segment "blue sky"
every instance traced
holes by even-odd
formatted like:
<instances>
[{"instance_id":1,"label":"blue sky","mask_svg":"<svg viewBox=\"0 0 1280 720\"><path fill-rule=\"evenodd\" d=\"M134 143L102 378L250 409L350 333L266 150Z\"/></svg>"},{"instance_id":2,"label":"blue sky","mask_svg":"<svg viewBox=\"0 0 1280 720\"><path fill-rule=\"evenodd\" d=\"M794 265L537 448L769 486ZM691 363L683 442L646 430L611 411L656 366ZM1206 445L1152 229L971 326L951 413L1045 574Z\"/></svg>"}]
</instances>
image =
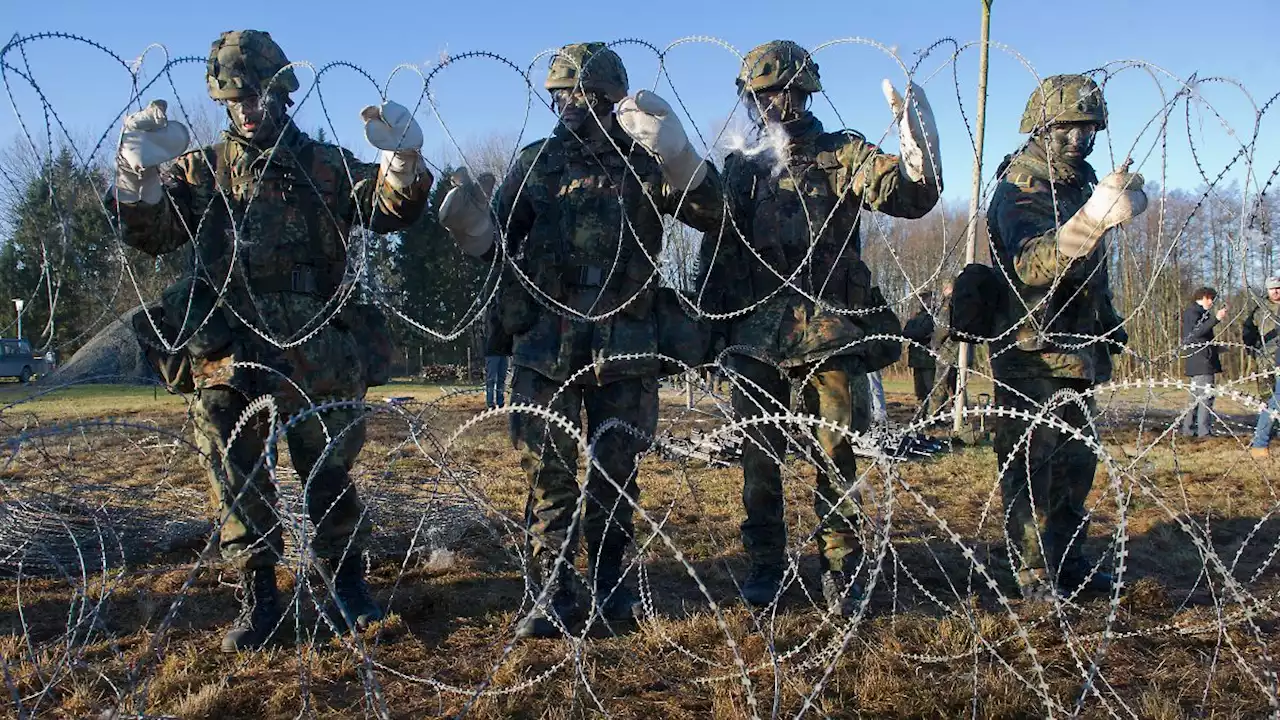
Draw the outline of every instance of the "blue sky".
<instances>
[{"instance_id":1,"label":"blue sky","mask_svg":"<svg viewBox=\"0 0 1280 720\"><path fill-rule=\"evenodd\" d=\"M871 2L680 2L647 0L641 3L452 2L408 3L294 2L219 3L206 13L193 13L194 2L136 5L96 2L25 3L5 14L4 38L51 30L81 35L130 60L157 43L174 56L206 56L210 43L222 30L248 27L269 30L293 61L352 63L383 84L401 62L428 68L444 54L485 49L526 68L540 52L567 42L637 38L661 47L686 36L714 37L741 52L769 39L789 38L811 47L855 37L893 48L910 64L914 52L944 38L972 44L979 36L979 0ZM1247 95L1228 83L1205 84L1187 116L1185 103L1178 105L1160 137L1162 95L1177 92L1176 78L1222 76L1240 81L1259 107L1280 89L1280 56L1274 49L1273 28L1280 24L1280 5L1273 0L1170 1L1078 0L1058 4L1027 0L995 0L991 40L1003 46L993 50L985 174L990 178L1000 157L1018 145L1017 122L1035 80L1023 60L1041 75L1093 69L1114 61L1141 60L1157 67L1124 70L1107 87L1112 123L1092 159L1102 172L1132 151L1147 179L1187 188L1202 183L1190 150L1210 177L1216 176L1254 132L1255 113ZM495 59L478 58L452 64L430 86L439 116L425 102L419 113L432 161L445 162L453 149L497 133L509 138L513 149L544 136L555 122L547 109L530 101L519 75ZM132 94L127 70L99 50L75 41L42 38L4 56L8 66L30 70L59 117L76 137L97 139L113 127ZM734 106L735 54L717 43L701 40L672 49L665 66L675 90L659 74L655 54L637 43L620 46L634 89L648 86L673 101L677 93L689 109L686 121L711 140ZM850 126L895 151L897 143L879 87L882 76L902 86L904 74L884 49L861 42L835 42L817 54L828 97L816 100L814 109L829 127ZM920 74L939 120L948 197L968 197L972 152L961 109L973 120L978 54L972 46L952 62L953 46L943 45L924 63ZM300 124L309 129L330 121L338 140L365 158L373 155L360 134L359 109L378 100L378 87L348 67L327 70L319 89L298 107ZM27 131L39 141L46 125L38 97L10 70L0 118L0 142L7 144ZM164 79L143 96L208 110L202 62L179 65L172 73L178 96ZM1264 179L1280 159L1273 112L1263 121L1254 172ZM419 75L403 69L390 84L390 97L408 105L417 102L423 86ZM154 47L142 69L151 78L165 61ZM1227 176L1243 182L1242 161Z\"/></svg>"}]
</instances>

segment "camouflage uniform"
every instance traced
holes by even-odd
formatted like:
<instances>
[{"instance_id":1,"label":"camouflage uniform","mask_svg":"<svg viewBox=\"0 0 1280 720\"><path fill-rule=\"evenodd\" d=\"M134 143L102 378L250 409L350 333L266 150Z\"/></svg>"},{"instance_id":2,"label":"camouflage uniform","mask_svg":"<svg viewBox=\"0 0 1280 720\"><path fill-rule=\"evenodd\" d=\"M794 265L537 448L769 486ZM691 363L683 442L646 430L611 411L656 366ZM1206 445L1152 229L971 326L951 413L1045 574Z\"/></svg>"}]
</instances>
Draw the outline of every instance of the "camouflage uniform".
<instances>
[{"instance_id":1,"label":"camouflage uniform","mask_svg":"<svg viewBox=\"0 0 1280 720\"><path fill-rule=\"evenodd\" d=\"M934 387L934 397L936 406L944 410L949 409L954 399L957 382L961 342L952 334L950 324L952 295L948 293L944 297L935 326L931 344L936 353L941 379ZM973 346L969 344L967 354L971 369L973 358Z\"/></svg>"},{"instance_id":2,"label":"camouflage uniform","mask_svg":"<svg viewBox=\"0 0 1280 720\"><path fill-rule=\"evenodd\" d=\"M513 338L513 401L548 408L577 428L584 409L588 436L595 444L584 487L578 486L578 442L537 416L513 414L510 433L530 485L526 516L534 558L547 582L559 549L567 540L569 565L576 551L578 539L567 537L580 492L587 493L582 527L597 589L610 591L619 579L620 563L633 535L633 502L637 500L636 457L648 447L658 420L658 318L653 305L657 283L654 262L662 248L665 214L703 231L718 227L723 213L719 175L710 167L702 183L686 191L666 183L660 164L614 122L606 132L574 135L561 123L550 137L523 148L495 195L494 208L508 264L500 312L502 329ZM625 94L626 77L619 57L599 43L566 46L553 62L548 89L560 87L561 58L583 67L582 86L607 88L615 102ZM607 317L586 320L550 309L552 301L532 296L510 269L526 274L543 294L581 315ZM599 427L619 421L640 434L618 426L597 437ZM632 359L609 361L607 357L634 353Z\"/></svg>"},{"instance_id":3,"label":"camouflage uniform","mask_svg":"<svg viewBox=\"0 0 1280 720\"><path fill-rule=\"evenodd\" d=\"M913 373L914 392L920 405L922 415L927 417L930 413L931 398L936 399L932 406L937 410L939 398L936 398L936 358L932 351L933 339L936 328L934 320L928 307L923 307L904 326L903 336L914 341L908 348L908 365Z\"/></svg>"},{"instance_id":4,"label":"camouflage uniform","mask_svg":"<svg viewBox=\"0 0 1280 720\"><path fill-rule=\"evenodd\" d=\"M734 378L733 408L739 419L791 411L793 384L799 382L797 409L849 427L866 401L853 396L867 384L850 380L871 370L863 360L873 344L858 341L876 331L865 324L870 315L851 315L848 310L886 306L860 256L860 211L866 209L906 218L920 218L938 202L938 187L909 181L900 170L898 157L883 152L854 131L826 132L818 119L806 111L788 125L788 140L780 173L767 153L751 156L735 150L725 160L725 201L731 217L717 235L703 239L699 283L703 307L714 314L750 310L727 321L727 344L741 349L727 359ZM783 565L786 542L781 471L787 448L785 435L798 429L759 424L749 430L743 453L745 511L741 535L752 566L752 577L774 577ZM850 443L837 433L819 429L814 440L826 466L819 474L814 508L820 519L819 541L823 571L853 570L860 556L859 511L850 491L858 476ZM820 89L815 64L804 50L790 42L773 42L749 52L738 84L756 90L787 86L814 92ZM761 82L751 75L763 69L772 74ZM822 300L819 304L797 292L797 287Z\"/></svg>"},{"instance_id":5,"label":"camouflage uniform","mask_svg":"<svg viewBox=\"0 0 1280 720\"><path fill-rule=\"evenodd\" d=\"M1108 345L1094 338L1118 325L1120 320L1111 305L1104 243L1087 256L1074 260L1059 252L1057 235L1060 225L1084 206L1098 180L1089 163L1048 162L1045 147L1034 139L1004 161L988 213L993 258L997 258L1005 289L997 314L996 331L1004 336L990 345L997 405L1055 418L1089 438L1095 437L1091 425L1094 401L1056 395L1060 392L1084 393L1111 371ZM1082 548L1087 534L1085 501L1093 483L1097 459L1085 441L1055 427L1032 424L1022 418L1009 417L996 419L995 444L999 463L1007 533L1020 558L1014 558L1020 584L1029 587L1048 578L1077 580L1085 570ZM1059 76L1046 80L1044 88L1079 88L1083 99L1075 114L1064 113L1059 119L1093 121L1105 128L1105 108L1100 108L1100 91L1086 76ZM1041 101L1042 88L1028 103L1028 118ZM1024 117L1024 132L1035 130Z\"/></svg>"},{"instance_id":6,"label":"camouflage uniform","mask_svg":"<svg viewBox=\"0 0 1280 720\"><path fill-rule=\"evenodd\" d=\"M266 470L258 468L264 435L244 430L231 442L231 431L252 398L272 393L282 415L295 413L314 401L363 398L366 389L365 364L355 309L349 304L306 342L281 349L259 336L255 329L283 344L305 336L337 308L346 267L346 243L351 228L359 223L379 233L405 228L424 208L430 176L401 192L378 180L378 165L358 162L347 150L314 141L290 125L275 148L263 151L228 131L218 145L185 154L169 170L166 182L172 203L119 205L124 242L153 256L172 252L194 239L197 287L215 292L230 278L216 311L229 328L230 344L209 357L191 358L197 397L194 409L198 444L210 459L214 495L224 519L220 539L224 556L245 568L274 565L282 547L273 505L274 491ZM318 528L314 547L319 557L339 557L355 532L357 549L367 528L348 474L364 442L359 410L334 410L295 425L287 435L295 470L311 484L308 504ZM165 317L184 314L185 292L166 293ZM282 381L270 372L231 366L243 362L262 363L293 382ZM214 168L224 170L230 183L224 203ZM319 420L340 443L326 454L327 441Z\"/></svg>"},{"instance_id":7,"label":"camouflage uniform","mask_svg":"<svg viewBox=\"0 0 1280 720\"><path fill-rule=\"evenodd\" d=\"M176 251L191 242L192 271L189 279L169 289L153 317L163 328L181 327L169 343L191 341L178 357L197 395L193 410L197 444L209 464L211 494L220 514L222 556L243 571L272 570L282 553L282 533L275 507L276 494L264 451L270 424L265 411L243 418L253 398L272 395L281 419L326 400L360 400L366 392L366 354L362 311L350 301L351 281L347 266L347 245L353 225L385 233L407 227L424 209L432 177L428 173L400 191L383 181L378 165L358 162L350 152L333 145L318 143L288 123L272 148L264 149L228 130L218 144L181 155L165 173L168 198L156 204L118 203L124 243L154 256ZM286 433L292 463L306 491L306 507L316 528L313 548L317 556L336 564L346 556L358 558L370 528L349 473L364 443L365 431L360 409L328 410L292 426ZM248 31L225 34L215 45L210 61L210 88L216 87L215 57L233 39L280 53L267 34ZM285 62L281 53L264 72ZM269 369L245 368L239 363L258 363ZM298 87L288 69L289 86ZM261 335L288 346L280 348ZM203 311L213 310L206 324Z\"/></svg>"}]
</instances>

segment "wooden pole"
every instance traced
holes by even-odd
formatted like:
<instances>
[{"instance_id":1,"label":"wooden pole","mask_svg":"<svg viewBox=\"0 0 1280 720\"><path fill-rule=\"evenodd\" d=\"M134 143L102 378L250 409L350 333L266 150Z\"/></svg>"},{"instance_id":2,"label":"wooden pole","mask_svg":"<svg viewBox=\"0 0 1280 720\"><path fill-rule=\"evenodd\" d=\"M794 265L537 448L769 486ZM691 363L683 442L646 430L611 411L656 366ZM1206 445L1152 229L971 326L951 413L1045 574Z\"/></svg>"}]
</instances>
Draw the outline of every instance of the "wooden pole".
<instances>
[{"instance_id":1,"label":"wooden pole","mask_svg":"<svg viewBox=\"0 0 1280 720\"><path fill-rule=\"evenodd\" d=\"M976 262L976 243L981 190L987 92L990 24L992 0L980 0L982 7L979 77L975 135L975 144L971 194L965 259L967 265ZM970 344L962 341L959 347L955 398L953 430L958 433L963 429Z\"/></svg>"}]
</instances>

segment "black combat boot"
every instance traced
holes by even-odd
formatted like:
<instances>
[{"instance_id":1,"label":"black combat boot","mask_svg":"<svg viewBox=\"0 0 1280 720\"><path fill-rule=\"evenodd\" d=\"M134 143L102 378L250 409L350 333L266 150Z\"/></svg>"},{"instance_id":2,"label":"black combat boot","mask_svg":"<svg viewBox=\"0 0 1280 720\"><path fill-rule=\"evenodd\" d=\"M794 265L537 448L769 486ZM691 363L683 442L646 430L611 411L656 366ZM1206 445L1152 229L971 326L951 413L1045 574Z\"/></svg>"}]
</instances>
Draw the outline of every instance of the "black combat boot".
<instances>
[{"instance_id":1,"label":"black combat boot","mask_svg":"<svg viewBox=\"0 0 1280 720\"><path fill-rule=\"evenodd\" d=\"M349 629L364 631L373 623L384 618L383 611L371 595L365 579L365 564L361 554L353 552L347 554L341 562L327 561L333 574L334 596L327 605L325 611L329 619L339 632Z\"/></svg>"},{"instance_id":2,"label":"black combat boot","mask_svg":"<svg viewBox=\"0 0 1280 720\"><path fill-rule=\"evenodd\" d=\"M563 635L562 627L568 628L578 619L579 611L576 597L571 586L572 556L566 558L557 566L557 555L552 552L542 552L533 559L531 571L535 596L542 595L542 601L520 623L515 632L517 638L555 638Z\"/></svg>"},{"instance_id":3,"label":"black combat boot","mask_svg":"<svg viewBox=\"0 0 1280 720\"><path fill-rule=\"evenodd\" d=\"M822 575L822 593L829 613L842 618L848 618L856 615L863 598L863 592L861 586L849 574L839 571L825 571Z\"/></svg>"},{"instance_id":4,"label":"black combat boot","mask_svg":"<svg viewBox=\"0 0 1280 720\"><path fill-rule=\"evenodd\" d=\"M240 573L237 594L240 604L240 611L234 624L222 640L221 651L227 653L259 649L267 644L281 620L278 593L274 567L246 570Z\"/></svg>"},{"instance_id":5,"label":"black combat boot","mask_svg":"<svg viewBox=\"0 0 1280 720\"><path fill-rule=\"evenodd\" d=\"M609 623L629 623L637 620L641 611L638 597L623 578L622 565L625 548L628 542L627 537L609 537L597 554L593 551L591 557L593 567L589 571L593 590L592 599L596 614Z\"/></svg>"},{"instance_id":6,"label":"black combat boot","mask_svg":"<svg viewBox=\"0 0 1280 720\"><path fill-rule=\"evenodd\" d=\"M747 577L741 586L742 598L750 605L757 607L764 607L770 605L778 598L783 577L785 573L785 563L781 557L774 557L752 556Z\"/></svg>"},{"instance_id":7,"label":"black combat boot","mask_svg":"<svg viewBox=\"0 0 1280 720\"><path fill-rule=\"evenodd\" d=\"M1094 564L1084 560L1067 561L1057 577L1060 592L1064 595L1069 596L1081 590L1088 593L1109 593L1113 590L1115 582L1112 574L1099 568L1095 569Z\"/></svg>"}]
</instances>

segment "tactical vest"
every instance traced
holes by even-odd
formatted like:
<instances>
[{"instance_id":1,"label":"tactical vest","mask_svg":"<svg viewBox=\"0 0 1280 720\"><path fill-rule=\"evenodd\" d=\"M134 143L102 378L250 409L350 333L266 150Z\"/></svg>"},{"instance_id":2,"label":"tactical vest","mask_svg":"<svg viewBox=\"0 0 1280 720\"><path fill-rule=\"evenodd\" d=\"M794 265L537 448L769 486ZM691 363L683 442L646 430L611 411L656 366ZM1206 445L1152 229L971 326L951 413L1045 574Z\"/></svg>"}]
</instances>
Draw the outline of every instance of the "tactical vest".
<instances>
[{"instance_id":1,"label":"tactical vest","mask_svg":"<svg viewBox=\"0 0 1280 720\"><path fill-rule=\"evenodd\" d=\"M544 293L564 303L574 289L601 289L594 313L606 313L627 302L625 312L640 319L651 314L656 283L654 262L661 250L663 223L653 201L663 193L663 176L655 160L634 145L634 141L619 130L611 133L612 142L627 155L620 154L607 139L585 143L555 135L543 142L522 191L533 208L535 218L525 240L522 257L516 260ZM522 332L521 323L503 322L512 335Z\"/></svg>"},{"instance_id":2,"label":"tactical vest","mask_svg":"<svg viewBox=\"0 0 1280 720\"><path fill-rule=\"evenodd\" d=\"M184 353L160 358L160 374L172 388L185 392L193 388L189 364L225 357L237 334L247 333L236 316L222 307L229 304L253 323L255 315L253 298L278 293L297 293L327 300L338 290L346 270L345 219L333 217L331 206L342 186L333 168L316 155L319 145L297 132L291 145L282 144L251 159L239 145L224 141L202 150L218 189L199 225L196 265L191 274L163 291L160 307L147 310L168 341L187 342ZM377 306L348 302L333 321L336 326L359 335L365 356L366 385L373 386L388 382L392 347L385 315ZM151 340L155 332L143 316L135 316L135 329L148 347L164 348ZM181 370L165 370L164 363Z\"/></svg>"},{"instance_id":3,"label":"tactical vest","mask_svg":"<svg viewBox=\"0 0 1280 720\"><path fill-rule=\"evenodd\" d=\"M775 176L767 160L747 159L735 155L735 170L750 172L754 186L754 198L748 210L751 229L749 243L764 263L752 260L748 305L768 296L790 279L790 284L838 308L851 308L851 282L865 268L860 261L860 198L847 191L847 173L835 153L847 140L846 135L823 133L790 145L787 163Z\"/></svg>"},{"instance_id":4,"label":"tactical vest","mask_svg":"<svg viewBox=\"0 0 1280 720\"><path fill-rule=\"evenodd\" d=\"M730 335L738 344L759 345L766 356L774 354L783 366L802 365L833 353L855 357L864 373L884 368L901 357L900 331L901 323L872 280L871 271L860 258L860 216L862 197L850 189L851 170L843 166L838 153L857 135L849 131L824 133L817 129L792 141L785 164L776 175L768 160L733 154L726 161L726 176L731 189L734 214L745 227L726 227L728 233L743 232L745 245L735 267L726 267L711 303L731 311L751 307L771 297L764 316L738 319ZM770 326L779 311L777 336Z\"/></svg>"},{"instance_id":5,"label":"tactical vest","mask_svg":"<svg viewBox=\"0 0 1280 720\"><path fill-rule=\"evenodd\" d=\"M328 206L340 186L333 168L317 159L317 144L299 133L297 143L281 144L250 158L243 146L225 141L205 149L206 159L212 167L220 193L208 212L224 242L202 244L203 259L213 273L226 270L234 247L236 253L232 287L257 293L293 292L328 297L340 286L346 267L346 245ZM230 217L225 204L229 200Z\"/></svg>"},{"instance_id":6,"label":"tactical vest","mask_svg":"<svg viewBox=\"0 0 1280 720\"><path fill-rule=\"evenodd\" d=\"M1096 251L1085 259L1076 261L1088 265L1075 277L1063 276L1051 287L1031 287L1019 282L1014 263L1018 248L1012 245L1014 240L1001 237L999 229L993 222L990 229L992 247L1002 268L995 273L1011 279L1001 283L1005 291L1000 300L994 332L1003 336L993 349L1015 344L1021 351L1075 354L1093 353L1092 348L1081 348L1099 333L1099 304L1105 300L1107 273L1097 265L1105 260L1105 250ZM1006 158L996 173L1007 182L1018 186L1037 181L1049 182L1050 168L1043 159L1024 151ZM1055 183L1053 188L1058 228L1080 210L1090 197L1097 179L1089 169L1081 184Z\"/></svg>"}]
</instances>

